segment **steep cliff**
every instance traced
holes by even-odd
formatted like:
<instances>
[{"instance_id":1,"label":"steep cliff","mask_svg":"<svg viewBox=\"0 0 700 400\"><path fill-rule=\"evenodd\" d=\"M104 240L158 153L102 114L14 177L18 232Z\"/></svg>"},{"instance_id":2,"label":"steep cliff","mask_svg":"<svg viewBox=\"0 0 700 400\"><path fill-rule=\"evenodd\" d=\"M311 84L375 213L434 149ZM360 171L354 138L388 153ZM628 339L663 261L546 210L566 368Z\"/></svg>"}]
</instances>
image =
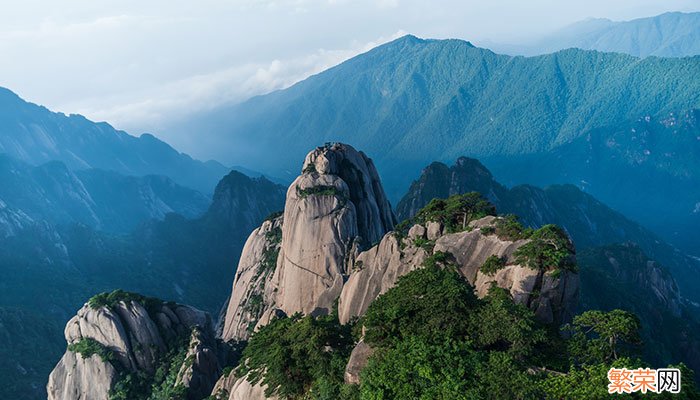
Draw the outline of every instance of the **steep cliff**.
<instances>
[{"instance_id":1,"label":"steep cliff","mask_svg":"<svg viewBox=\"0 0 700 400\"><path fill-rule=\"evenodd\" d=\"M120 398L147 398L152 392L177 393L187 399L200 399L210 392L220 371L217 345L214 339L212 320L208 314L188 306L163 302L131 293L117 291L92 297L65 326L65 337L69 347L50 375L47 387L49 400L94 400Z\"/></svg>"},{"instance_id":2,"label":"steep cliff","mask_svg":"<svg viewBox=\"0 0 700 400\"><path fill-rule=\"evenodd\" d=\"M345 144L329 144L309 152L304 162L301 175L291 184L287 192L283 217L265 223L250 236L243 251L224 323L223 336L225 340L246 338L254 326L269 319L273 313L293 314L299 312L306 314L328 314L342 290L349 260L361 249L379 241L385 233L393 228L395 220L372 161L362 153Z\"/></svg>"},{"instance_id":3,"label":"steep cliff","mask_svg":"<svg viewBox=\"0 0 700 400\"><path fill-rule=\"evenodd\" d=\"M394 226L394 218L371 161L348 145L334 144L315 149L305 159L302 174L289 186L283 215L271 217L250 235L243 251L225 316L222 338L226 341L245 340L275 317L295 314L318 315L329 314L337 302L339 321L344 323L363 315L372 302L395 285L399 277L431 263L439 262L455 266L461 277L473 286L477 296L485 297L493 285L506 289L515 302L532 310L539 321L548 324L558 324L571 318L578 299L579 284L572 243L563 231L553 226L546 226L538 230L526 229L512 219L496 217L494 207L475 193L432 203L411 225ZM264 389L260 383L252 384L239 375L221 376L212 394L219 399L264 399ZM360 348L346 371L350 381L355 381L372 349Z\"/></svg>"},{"instance_id":4,"label":"steep cliff","mask_svg":"<svg viewBox=\"0 0 700 400\"><path fill-rule=\"evenodd\" d=\"M593 309L608 310L619 308L631 311L639 316L643 328L641 333L644 342L654 344L645 348L645 358L658 365L674 360L681 360L695 370L700 369L700 321L697 304L686 301L681 295L676 279L665 267L647 256L638 245L630 243L605 246L584 250L578 256L581 273L581 298L580 309L585 310Z\"/></svg>"}]
</instances>

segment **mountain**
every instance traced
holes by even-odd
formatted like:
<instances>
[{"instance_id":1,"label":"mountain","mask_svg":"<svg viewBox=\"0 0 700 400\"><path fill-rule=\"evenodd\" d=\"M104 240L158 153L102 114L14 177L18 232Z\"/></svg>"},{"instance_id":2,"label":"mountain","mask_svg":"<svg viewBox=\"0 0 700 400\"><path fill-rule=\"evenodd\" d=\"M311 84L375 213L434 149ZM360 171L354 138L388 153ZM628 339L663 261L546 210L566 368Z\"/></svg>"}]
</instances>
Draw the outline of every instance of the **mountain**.
<instances>
[{"instance_id":1,"label":"mountain","mask_svg":"<svg viewBox=\"0 0 700 400\"><path fill-rule=\"evenodd\" d=\"M660 57L682 57L700 55L700 12L689 13L669 12L660 15L626 21L613 21L606 19L593 18L575 23L534 42L521 45L503 46L494 44L491 48L511 54L530 55L544 54L568 48L573 48L630 54L637 57L655 56Z\"/></svg>"},{"instance_id":2,"label":"mountain","mask_svg":"<svg viewBox=\"0 0 700 400\"><path fill-rule=\"evenodd\" d=\"M286 89L252 99L240 105L207 116L211 125L203 121L211 146L205 150L221 159L260 159L259 168L286 172L304 153L306 144L337 140L351 142L373 155L378 165L388 165L388 160L397 160L401 168L414 161L423 163L465 153L475 156L530 153L548 150L582 136L591 129L648 115L656 116L700 106L699 84L694 77L700 70L700 58L640 60L632 56L571 49L544 56L527 58L499 55L461 40L426 40L406 36L354 58ZM237 146L221 146L233 142Z\"/></svg>"},{"instance_id":3,"label":"mountain","mask_svg":"<svg viewBox=\"0 0 700 400\"><path fill-rule=\"evenodd\" d=\"M587 156L586 138L598 137L598 142L618 155L613 161L625 168L600 172L601 181L586 188L590 194L609 202L611 195L607 189L620 181L639 182L614 208L634 217L647 226L656 227L662 220L658 209L670 210L674 214L690 214L686 198L700 198L696 157L700 128L695 120L700 103L700 56L676 59L649 57L641 60L629 55L572 49L535 57L502 56L460 40L425 40L408 35L349 60L289 88L251 99L240 105L223 108L192 120L207 133L200 152L224 160L258 160L258 168L274 175L291 177L294 160L304 156L306 143L342 141L363 148L374 159L387 184L388 198L397 200L423 166L433 161L448 161L462 155L481 158L504 183L565 183L584 184L584 166L568 165L576 171L565 182L544 180L558 171L545 163L538 168L505 168L506 162L517 156L539 156L575 148L577 160ZM641 142L632 130L646 124L653 128L649 141ZM638 197L662 198L662 205L645 208L631 193ZM519 179L525 171L545 178L530 181ZM684 160L679 165L669 160Z\"/></svg>"},{"instance_id":4,"label":"mountain","mask_svg":"<svg viewBox=\"0 0 700 400\"><path fill-rule=\"evenodd\" d=\"M251 178L232 170L216 187L212 202L205 213L195 218L187 218L177 213L167 213L164 218L148 220L129 233L113 233L102 231L81 223L54 224L45 220L27 217L13 226L11 234L0 237L0 270L4 276L0 283L1 325L0 334L7 339L0 343L0 353L4 356L0 363L0 397L22 399L45 398L44 385L49 372L65 347L62 343L62 326L88 298L97 292L121 288L194 305L210 313L217 313L228 295L237 260L248 233L268 215L282 208L285 189L263 178ZM112 202L122 200L130 193L120 190L132 186L133 180L147 182L149 178L114 177L115 173L94 170L70 172L63 167L58 175L79 177L98 199L113 197ZM133 213L133 198L129 204L113 208L116 216L122 210ZM159 186L172 189L172 182L160 177L152 177ZM5 214L18 218L25 216L20 211ZM59 194L74 193L67 190L54 190ZM40 189L62 186L43 184ZM44 167L27 167L30 172ZM34 188L32 181L28 180L27 187ZM61 205L47 201L39 204ZM31 392L25 387L35 387Z\"/></svg>"},{"instance_id":5,"label":"mountain","mask_svg":"<svg viewBox=\"0 0 700 400\"><path fill-rule=\"evenodd\" d=\"M50 399L66 399L76 392L98 400L113 398L166 398L252 400L295 398L356 400L362 398L601 398L607 396L606 373L616 362L634 368L650 361L664 363L695 354L695 321L688 313L672 276L633 245L609 246L581 254L587 265L577 265L573 243L562 228L552 225L529 230L509 217L497 217L495 207L477 193L459 194L434 201L417 211L410 222L397 225L372 159L347 144L335 143L316 148L307 154L300 173L286 192L284 212L272 215L250 234L239 260L220 338L213 341L210 317L190 307L119 290L91 297L65 327L66 350L50 376L47 387ZM692 371L681 363L684 396L697 398ZM590 291L582 297L604 309L572 315L582 289ZM660 323L672 330L654 346L660 330L647 323ZM608 308L631 306L637 312L654 314L639 317L624 310ZM640 338L653 340L648 355L641 345ZM602 286L611 289L604 297L595 296ZM643 351L644 361L629 358ZM581 287L583 273L589 280ZM560 328L572 334L560 336ZM601 276L605 285L595 286Z\"/></svg>"},{"instance_id":6,"label":"mountain","mask_svg":"<svg viewBox=\"0 0 700 400\"><path fill-rule=\"evenodd\" d=\"M98 169L114 171L124 175L142 176L147 175L163 175L169 177L179 184L198 190L208 195L219 180L230 170L217 162L201 162L181 153L148 133L137 138L126 133L115 129L106 123L94 123L79 115L66 115L62 113L54 113L41 106L26 102L8 89L0 88L0 152L31 165L40 165L52 161L62 161L70 170L89 169Z\"/></svg>"},{"instance_id":7,"label":"mountain","mask_svg":"<svg viewBox=\"0 0 700 400\"><path fill-rule=\"evenodd\" d=\"M491 216L467 220L457 229L429 216L406 230L394 226L394 218L372 160L348 145L337 143L317 148L306 155L302 172L289 187L283 215L265 222L250 235L242 254L225 317L222 338L226 341L246 340L283 316L292 316L298 313L315 316L332 315L342 324L348 324L365 314L373 301L399 283L402 277L443 256L451 260L460 280L468 282L480 299L489 295L492 285L505 289L514 302L531 310L539 321L554 325L570 319L578 297L578 274L562 268L556 272L530 269L517 260L518 249L525 248L532 241L500 237L486 232L499 224L501 219ZM238 374L231 378L223 376L214 390L218 399L260 399L271 398L260 382L248 376ZM494 273L485 273L482 266L490 256L502 259L504 263ZM358 371L367 364L366 356L360 367L354 366ZM360 373L352 375L358 384ZM445 305L429 303L432 308ZM450 292L445 296L458 296Z\"/></svg>"},{"instance_id":8,"label":"mountain","mask_svg":"<svg viewBox=\"0 0 700 400\"><path fill-rule=\"evenodd\" d=\"M213 323L210 315L191 307L120 291L93 296L66 325L65 334L68 347L58 364L51 374L47 386L48 400L87 399L97 400L162 398L166 399L202 399L210 394L217 377L221 373L220 360L224 362L226 352L219 349L219 344L214 339ZM151 386L144 383L149 378L155 380L153 394L159 397L149 397Z\"/></svg>"},{"instance_id":9,"label":"mountain","mask_svg":"<svg viewBox=\"0 0 700 400\"><path fill-rule=\"evenodd\" d=\"M45 221L57 225L82 224L98 230L116 233L126 233L151 219L163 219L166 214L175 212L190 218L199 217L209 206L210 200L200 192L180 186L167 177L150 175L141 177L123 176L115 172L92 169L72 171L62 162L53 161L34 167L0 153L0 180L4 183L0 188L0 197L6 211L13 210L27 221ZM18 222L13 223L9 220L0 223L2 231L9 232Z\"/></svg>"},{"instance_id":10,"label":"mountain","mask_svg":"<svg viewBox=\"0 0 700 400\"><path fill-rule=\"evenodd\" d=\"M700 197L700 165L697 155L700 150L700 111L694 110L682 113L674 113L660 117L645 116L634 120L592 130L583 137L545 153L519 156L485 158L484 162L500 180L510 185L519 182L526 182L538 185L546 185L554 183L573 183L611 206L652 229L665 239L689 253L698 256L700 241L695 232L700 222L698 204Z\"/></svg>"},{"instance_id":11,"label":"mountain","mask_svg":"<svg viewBox=\"0 0 700 400\"><path fill-rule=\"evenodd\" d=\"M657 365L672 360L682 360L695 370L700 369L700 326L696 306L692 309L682 301L678 288L678 282L666 268L651 259L636 244L624 243L587 249L577 254L578 263L581 270L581 295L580 308L584 310L598 309L603 310L623 309L633 312L640 317L643 326L642 337L644 341L654 345L646 347L646 358ZM684 280L683 276L679 274L679 279Z\"/></svg>"},{"instance_id":12,"label":"mountain","mask_svg":"<svg viewBox=\"0 0 700 400\"><path fill-rule=\"evenodd\" d=\"M683 296L700 303L696 288L700 283L700 262L695 258L684 254L661 239L654 233L634 222L572 185L553 185L542 189L528 184L507 188L496 181L490 171L477 160L461 156L452 167L436 161L428 166L397 205L397 214L400 219L411 218L434 198L444 198L452 195L476 191L491 201L501 213L518 215L524 225L535 228L548 224L556 224L564 228L580 250L612 244L632 242L638 244L644 252L670 269L674 275L680 277L679 284Z\"/></svg>"}]
</instances>

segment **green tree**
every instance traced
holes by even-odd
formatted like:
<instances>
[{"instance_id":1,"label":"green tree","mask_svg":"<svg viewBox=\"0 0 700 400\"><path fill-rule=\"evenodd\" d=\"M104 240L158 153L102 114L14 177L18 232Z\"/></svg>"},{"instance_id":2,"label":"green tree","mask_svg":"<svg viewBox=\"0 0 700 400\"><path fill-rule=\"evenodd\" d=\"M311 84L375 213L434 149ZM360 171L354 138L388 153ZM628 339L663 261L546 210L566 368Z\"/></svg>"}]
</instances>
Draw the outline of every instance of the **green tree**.
<instances>
[{"instance_id":1,"label":"green tree","mask_svg":"<svg viewBox=\"0 0 700 400\"><path fill-rule=\"evenodd\" d=\"M504 351L517 358L521 359L531 354L536 345L545 339L545 331L539 327L531 310L522 305L515 304L508 291L494 285L489 290L488 295L484 297L482 304L477 311L467 316L469 320L469 336L477 347L483 350L494 351Z\"/></svg>"},{"instance_id":2,"label":"green tree","mask_svg":"<svg viewBox=\"0 0 700 400\"><path fill-rule=\"evenodd\" d=\"M414 222L424 224L431 221L443 224L447 232L457 232L466 230L470 221L477 219L482 218L488 215L495 215L496 211L495 207L476 192L465 193L467 194L453 195L446 199L434 199L414 216Z\"/></svg>"},{"instance_id":3,"label":"green tree","mask_svg":"<svg viewBox=\"0 0 700 400\"><path fill-rule=\"evenodd\" d=\"M253 335L243 353L240 367L236 372L238 376L247 376L249 381L253 383L260 382L267 386L266 392L267 396L275 394L283 398L292 398L300 396L316 386L315 393L325 389L324 396L333 396L327 392L329 386L339 388L342 384L344 368L353 345L351 327L340 325L335 315L315 318L311 316L302 317L298 314L288 318L280 318L263 327Z\"/></svg>"},{"instance_id":4,"label":"green tree","mask_svg":"<svg viewBox=\"0 0 700 400\"><path fill-rule=\"evenodd\" d=\"M516 262L534 269L544 271L562 269L576 271L576 265L574 256L575 250L572 242L564 231L556 225L545 225L531 234L530 241L518 248L514 254Z\"/></svg>"},{"instance_id":5,"label":"green tree","mask_svg":"<svg viewBox=\"0 0 700 400\"><path fill-rule=\"evenodd\" d=\"M473 399L477 397L475 373L480 363L480 355L472 350L467 342L462 342L446 339L438 344L423 337L409 337L389 349L383 349L371 359L361 376L361 399L367 400L410 399L455 399Z\"/></svg>"},{"instance_id":6,"label":"green tree","mask_svg":"<svg viewBox=\"0 0 700 400\"><path fill-rule=\"evenodd\" d=\"M411 337L418 336L432 340L440 341L445 337L457 337L465 335L469 327L467 316L477 305L478 301L471 286L454 270L434 266L418 269L398 279L397 285L371 303L362 322L366 329L365 341L373 346L387 346Z\"/></svg>"},{"instance_id":7,"label":"green tree","mask_svg":"<svg viewBox=\"0 0 700 400\"><path fill-rule=\"evenodd\" d=\"M572 324L565 326L564 330L573 333L570 340L569 351L575 363L582 364L608 363L617 359L622 355L630 355L633 349L641 344L639 333L641 326L638 316L626 311L617 309L607 312L596 310L589 310L575 317Z\"/></svg>"}]
</instances>

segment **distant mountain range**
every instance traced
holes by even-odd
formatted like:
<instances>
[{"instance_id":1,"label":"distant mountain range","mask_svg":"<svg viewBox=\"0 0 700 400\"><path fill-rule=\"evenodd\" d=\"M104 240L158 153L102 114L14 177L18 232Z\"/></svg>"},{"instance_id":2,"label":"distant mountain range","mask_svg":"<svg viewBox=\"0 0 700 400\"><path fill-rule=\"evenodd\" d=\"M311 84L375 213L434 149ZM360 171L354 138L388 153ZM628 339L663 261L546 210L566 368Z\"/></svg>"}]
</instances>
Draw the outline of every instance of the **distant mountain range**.
<instances>
[{"instance_id":1,"label":"distant mountain range","mask_svg":"<svg viewBox=\"0 0 700 400\"><path fill-rule=\"evenodd\" d=\"M115 129L107 123L95 123L79 115L68 115L52 112L44 107L25 101L8 89L0 88L0 152L31 165L39 165L52 161L62 161L70 170L89 169L110 170L125 175L165 175L181 185L198 190L208 196L217 183L230 169L215 161L203 162L195 160L149 134L136 137Z\"/></svg>"},{"instance_id":2,"label":"distant mountain range","mask_svg":"<svg viewBox=\"0 0 700 400\"><path fill-rule=\"evenodd\" d=\"M639 57L657 56L662 57L680 57L700 55L700 12L688 13L670 12L656 16L625 21L615 21L593 18L575 23L534 42L517 45L504 45L488 42L482 44L498 52L516 55L535 55L549 53L568 48L576 48L606 52L624 53Z\"/></svg>"},{"instance_id":3,"label":"distant mountain range","mask_svg":"<svg viewBox=\"0 0 700 400\"><path fill-rule=\"evenodd\" d=\"M572 49L534 58L503 56L459 40L424 40L411 36L405 36L347 61L284 90L257 97L237 106L217 110L193 120L207 143L206 153L225 162L256 162L256 167L279 175L297 171L294 160L303 157L305 145L330 141L350 142L374 157L386 175L411 167L415 173L429 161L452 159L463 154L478 156L530 154L547 151L586 135L592 129L613 125L647 116L664 116L670 113L700 107L700 57L681 59L649 58L641 61L631 56ZM388 190L396 196L406 189L393 187Z\"/></svg>"},{"instance_id":4,"label":"distant mountain range","mask_svg":"<svg viewBox=\"0 0 700 400\"><path fill-rule=\"evenodd\" d=\"M210 199L196 190L183 187L164 176L149 175L142 177L124 176L112 171L92 169L71 171L61 161L53 161L34 167L0 153L0 195L3 213L14 213L17 218L0 220L0 234L8 235L25 225L38 221L44 221L58 225L82 224L101 231L126 233L133 230L139 225L151 219L163 219L167 213L177 213L190 218L198 217L209 207Z\"/></svg>"},{"instance_id":5,"label":"distant mountain range","mask_svg":"<svg viewBox=\"0 0 700 400\"><path fill-rule=\"evenodd\" d=\"M681 226L695 211L700 195L700 165L698 161L700 126L697 122L700 97L700 57L639 59L629 55L572 49L530 58L499 55L461 40L424 40L407 35L354 58L286 89L262 96L233 107L224 108L193 120L212 146L204 151L216 159L249 163L273 175L286 176L298 172L294 160L302 157L307 144L340 141L350 143L368 152L382 172L390 199L397 200L423 166L434 160L449 161L463 155L480 158L505 184L534 183L542 186L554 183L573 183L624 213L652 228ZM697 243L687 230L660 229L665 238L697 253Z\"/></svg>"}]
</instances>

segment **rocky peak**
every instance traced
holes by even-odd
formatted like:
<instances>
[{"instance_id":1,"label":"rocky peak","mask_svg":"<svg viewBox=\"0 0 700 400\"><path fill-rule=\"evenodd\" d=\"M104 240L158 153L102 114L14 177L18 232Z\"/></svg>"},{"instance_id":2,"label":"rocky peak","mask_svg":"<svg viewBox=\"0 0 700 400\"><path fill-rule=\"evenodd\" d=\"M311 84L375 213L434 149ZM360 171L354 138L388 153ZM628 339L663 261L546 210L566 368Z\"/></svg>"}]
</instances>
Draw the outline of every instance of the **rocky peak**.
<instances>
[{"instance_id":1,"label":"rocky peak","mask_svg":"<svg viewBox=\"0 0 700 400\"><path fill-rule=\"evenodd\" d=\"M305 157L301 178L307 175L314 181L325 175L335 176L341 179L347 186L348 199L353 205L355 209L357 230L360 237L368 244L377 243L385 233L392 229L396 221L382 186L376 169L371 159L363 153L346 144L336 143L316 148ZM302 181L308 182L307 178Z\"/></svg>"},{"instance_id":2,"label":"rocky peak","mask_svg":"<svg viewBox=\"0 0 700 400\"><path fill-rule=\"evenodd\" d=\"M134 396L139 388L133 382L144 377L155 380L157 375L156 371L164 371L173 376L175 383L188 399L203 397L211 391L220 370L212 321L208 314L188 306L164 302L131 293L117 291L112 293L95 296L66 324L65 333L68 349L50 375L47 387L49 400L107 400L116 390L127 396ZM181 352L184 356L177 366L172 356ZM144 387L151 389L151 382L143 381Z\"/></svg>"},{"instance_id":3,"label":"rocky peak","mask_svg":"<svg viewBox=\"0 0 700 400\"><path fill-rule=\"evenodd\" d=\"M250 236L242 254L225 318L223 339L245 339L256 325L264 324L275 313L293 314L297 312L316 315L329 313L341 290L348 273L347 266L359 250L377 242L394 227L395 219L372 161L364 154L345 144L335 143L316 148L307 155L302 166L302 172L288 188L283 217L266 222Z\"/></svg>"},{"instance_id":4,"label":"rocky peak","mask_svg":"<svg viewBox=\"0 0 700 400\"><path fill-rule=\"evenodd\" d=\"M490 171L478 160L466 157L459 157L453 166L448 166L440 162L434 162L424 168L420 177L412 183L407 194L400 200L397 206L397 215L401 220L409 218L414 215L434 198L446 198L452 195L475 191L480 193L498 207L507 194L508 189L495 181Z\"/></svg>"}]
</instances>

